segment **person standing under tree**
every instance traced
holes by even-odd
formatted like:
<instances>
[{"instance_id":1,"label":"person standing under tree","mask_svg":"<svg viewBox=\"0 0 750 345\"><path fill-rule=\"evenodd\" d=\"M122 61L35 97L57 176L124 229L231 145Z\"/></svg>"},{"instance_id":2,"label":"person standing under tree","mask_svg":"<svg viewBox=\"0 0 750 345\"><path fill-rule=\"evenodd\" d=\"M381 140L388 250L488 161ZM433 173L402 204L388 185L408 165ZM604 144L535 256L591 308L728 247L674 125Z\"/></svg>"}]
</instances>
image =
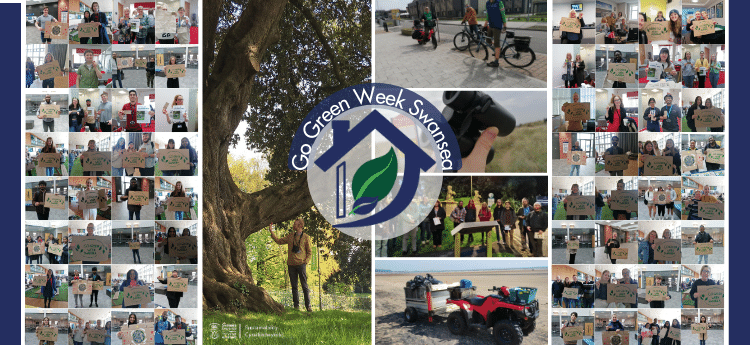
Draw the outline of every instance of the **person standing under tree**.
<instances>
[{"instance_id":1,"label":"person standing under tree","mask_svg":"<svg viewBox=\"0 0 750 345\"><path fill-rule=\"evenodd\" d=\"M272 238L277 244L281 245L286 244L288 247L287 251L288 253L287 263L292 289L294 308L299 309L298 279L302 287L305 303L306 311L312 312L307 281L306 265L309 263L312 256L311 242L309 236L303 232L304 228L304 222L301 218L297 218L294 223L293 227L294 231L290 232L283 238L278 238L273 231L274 224L269 224L269 231Z\"/></svg>"}]
</instances>

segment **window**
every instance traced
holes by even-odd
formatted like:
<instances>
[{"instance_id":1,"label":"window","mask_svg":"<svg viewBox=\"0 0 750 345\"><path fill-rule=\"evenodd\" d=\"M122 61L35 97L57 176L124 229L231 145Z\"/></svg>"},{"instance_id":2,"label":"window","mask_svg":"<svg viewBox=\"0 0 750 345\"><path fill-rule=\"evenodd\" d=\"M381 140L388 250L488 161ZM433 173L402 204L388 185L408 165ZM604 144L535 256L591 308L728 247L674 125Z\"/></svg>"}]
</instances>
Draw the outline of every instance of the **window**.
<instances>
[{"instance_id":1,"label":"window","mask_svg":"<svg viewBox=\"0 0 750 345\"><path fill-rule=\"evenodd\" d=\"M632 20L638 20L638 5L636 4L634 5L630 5L630 7L629 14L630 12L629 19Z\"/></svg>"}]
</instances>

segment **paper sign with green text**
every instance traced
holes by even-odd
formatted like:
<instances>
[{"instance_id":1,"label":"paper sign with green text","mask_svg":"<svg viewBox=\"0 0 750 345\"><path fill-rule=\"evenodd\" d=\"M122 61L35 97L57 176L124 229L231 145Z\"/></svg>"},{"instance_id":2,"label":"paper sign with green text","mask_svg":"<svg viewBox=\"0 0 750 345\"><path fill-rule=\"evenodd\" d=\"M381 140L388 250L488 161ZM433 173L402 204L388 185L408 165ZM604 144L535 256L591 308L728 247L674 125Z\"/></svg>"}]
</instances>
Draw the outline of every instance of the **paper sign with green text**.
<instances>
[{"instance_id":1,"label":"paper sign with green text","mask_svg":"<svg viewBox=\"0 0 750 345\"><path fill-rule=\"evenodd\" d=\"M64 246L63 244L50 244L48 248L48 252L51 254L57 255L61 255L63 254Z\"/></svg>"},{"instance_id":2,"label":"paper sign with green text","mask_svg":"<svg viewBox=\"0 0 750 345\"><path fill-rule=\"evenodd\" d=\"M191 202L189 197L171 197L168 199L168 203L167 207L168 211L175 211L190 212L190 206Z\"/></svg>"},{"instance_id":3,"label":"paper sign with green text","mask_svg":"<svg viewBox=\"0 0 750 345\"><path fill-rule=\"evenodd\" d=\"M580 291L576 288L571 288L565 287L563 293L563 298L574 299L578 299L578 291Z\"/></svg>"},{"instance_id":4,"label":"paper sign with green text","mask_svg":"<svg viewBox=\"0 0 750 345\"><path fill-rule=\"evenodd\" d=\"M122 163L124 168L145 168L145 153L134 151L136 152L130 151L132 152L127 152L123 153L122 158Z\"/></svg>"},{"instance_id":5,"label":"paper sign with green text","mask_svg":"<svg viewBox=\"0 0 750 345\"><path fill-rule=\"evenodd\" d=\"M629 345L629 331L603 331L602 334L602 341L603 345Z\"/></svg>"},{"instance_id":6,"label":"paper sign with green text","mask_svg":"<svg viewBox=\"0 0 750 345\"><path fill-rule=\"evenodd\" d=\"M190 170L189 162L189 149L160 149L157 154L159 158L159 169L163 171L178 170Z\"/></svg>"},{"instance_id":7,"label":"paper sign with green text","mask_svg":"<svg viewBox=\"0 0 750 345\"><path fill-rule=\"evenodd\" d=\"M44 206L48 208L55 209L66 209L66 199L64 195L58 195L49 193L45 193Z\"/></svg>"},{"instance_id":8,"label":"paper sign with green text","mask_svg":"<svg viewBox=\"0 0 750 345\"><path fill-rule=\"evenodd\" d=\"M79 200L78 201L79 208L83 210L99 208L98 198L99 194L97 190L85 190L78 193Z\"/></svg>"},{"instance_id":9,"label":"paper sign with green text","mask_svg":"<svg viewBox=\"0 0 750 345\"><path fill-rule=\"evenodd\" d=\"M616 284L610 283L606 284L607 288L607 303L616 303L633 304L637 303L637 284Z\"/></svg>"},{"instance_id":10,"label":"paper sign with green text","mask_svg":"<svg viewBox=\"0 0 750 345\"><path fill-rule=\"evenodd\" d=\"M621 155L607 155L605 158L605 171L620 171L628 169L629 164L629 160L628 155L623 154Z\"/></svg>"},{"instance_id":11,"label":"paper sign with green text","mask_svg":"<svg viewBox=\"0 0 750 345\"><path fill-rule=\"evenodd\" d=\"M167 330L160 332L164 340L164 344L186 344L185 335L185 329L175 329L171 330Z\"/></svg>"},{"instance_id":12,"label":"paper sign with green text","mask_svg":"<svg viewBox=\"0 0 750 345\"><path fill-rule=\"evenodd\" d=\"M576 196L570 195L566 197L566 211L567 215L595 215L595 207L594 196Z\"/></svg>"},{"instance_id":13,"label":"paper sign with green text","mask_svg":"<svg viewBox=\"0 0 750 345\"><path fill-rule=\"evenodd\" d=\"M724 208L723 203L716 203L702 202L698 201L698 217L709 220L724 220Z\"/></svg>"},{"instance_id":14,"label":"paper sign with green text","mask_svg":"<svg viewBox=\"0 0 750 345\"><path fill-rule=\"evenodd\" d=\"M584 339L584 330L582 326L575 326L573 327L566 327L562 329L563 340L566 342L571 342Z\"/></svg>"},{"instance_id":15,"label":"paper sign with green text","mask_svg":"<svg viewBox=\"0 0 750 345\"><path fill-rule=\"evenodd\" d=\"M670 156L655 156L647 155L644 157L644 161L643 172L644 176L669 176L673 175L673 158Z\"/></svg>"},{"instance_id":16,"label":"paper sign with green text","mask_svg":"<svg viewBox=\"0 0 750 345\"><path fill-rule=\"evenodd\" d=\"M188 279L186 278L176 278L171 277L167 278L168 283L167 286L167 291L182 292L187 292L188 283Z\"/></svg>"},{"instance_id":17,"label":"paper sign with green text","mask_svg":"<svg viewBox=\"0 0 750 345\"><path fill-rule=\"evenodd\" d=\"M104 288L104 281L91 281L92 290L97 290L97 291L105 289Z\"/></svg>"},{"instance_id":18,"label":"paper sign with green text","mask_svg":"<svg viewBox=\"0 0 750 345\"><path fill-rule=\"evenodd\" d=\"M699 37L701 36L715 33L715 27L714 20L709 19L707 20L698 20L692 22L692 29L694 33L694 36Z\"/></svg>"},{"instance_id":19,"label":"paper sign with green text","mask_svg":"<svg viewBox=\"0 0 750 345\"><path fill-rule=\"evenodd\" d=\"M129 248L132 250L140 249L141 245L141 243L139 242L129 242Z\"/></svg>"},{"instance_id":20,"label":"paper sign with green text","mask_svg":"<svg viewBox=\"0 0 750 345\"><path fill-rule=\"evenodd\" d=\"M681 262L681 244L679 239L655 239L654 258L655 260L659 260Z\"/></svg>"},{"instance_id":21,"label":"paper sign with green text","mask_svg":"<svg viewBox=\"0 0 750 345\"><path fill-rule=\"evenodd\" d=\"M36 336L39 341L47 341L56 342L58 337L58 331L57 327L47 327L41 326L36 329Z\"/></svg>"},{"instance_id":22,"label":"paper sign with green text","mask_svg":"<svg viewBox=\"0 0 750 345\"><path fill-rule=\"evenodd\" d=\"M138 205L145 206L149 205L149 192L147 191L128 191L128 205Z\"/></svg>"},{"instance_id":23,"label":"paper sign with green text","mask_svg":"<svg viewBox=\"0 0 750 345\"><path fill-rule=\"evenodd\" d=\"M580 245L580 242L577 240L572 240L567 242L567 249L571 250L575 250L579 249Z\"/></svg>"},{"instance_id":24,"label":"paper sign with green text","mask_svg":"<svg viewBox=\"0 0 750 345\"><path fill-rule=\"evenodd\" d=\"M54 104L41 103L39 107L39 114L45 118L59 118L60 109L60 105Z\"/></svg>"},{"instance_id":25,"label":"paper sign with green text","mask_svg":"<svg viewBox=\"0 0 750 345\"><path fill-rule=\"evenodd\" d=\"M665 301L668 296L668 286L646 286L646 299L653 301Z\"/></svg>"},{"instance_id":26,"label":"paper sign with green text","mask_svg":"<svg viewBox=\"0 0 750 345\"><path fill-rule=\"evenodd\" d=\"M614 190L611 192L611 196L609 200L609 206L611 210L620 210L630 212L634 212L638 210L638 198L637 191L633 190Z\"/></svg>"},{"instance_id":27,"label":"paper sign with green text","mask_svg":"<svg viewBox=\"0 0 750 345\"><path fill-rule=\"evenodd\" d=\"M169 240L169 256L172 257L197 258L197 237L193 236L181 236L183 237L171 238Z\"/></svg>"},{"instance_id":28,"label":"paper sign with green text","mask_svg":"<svg viewBox=\"0 0 750 345\"><path fill-rule=\"evenodd\" d=\"M91 22L89 23L79 23L77 26L77 30L79 38L84 37L99 37L99 22Z\"/></svg>"},{"instance_id":29,"label":"paper sign with green text","mask_svg":"<svg viewBox=\"0 0 750 345\"><path fill-rule=\"evenodd\" d=\"M720 149L707 149L706 152L706 162L709 163L720 164L724 164L725 156L724 151Z\"/></svg>"},{"instance_id":30,"label":"paper sign with green text","mask_svg":"<svg viewBox=\"0 0 750 345\"><path fill-rule=\"evenodd\" d=\"M670 38L669 22L665 21L663 22L650 22L644 23L643 29L647 36L649 44L654 41L668 41Z\"/></svg>"},{"instance_id":31,"label":"paper sign with green text","mask_svg":"<svg viewBox=\"0 0 750 345\"><path fill-rule=\"evenodd\" d=\"M83 261L102 262L109 259L111 236L72 236L71 245L69 246L70 260L73 261Z\"/></svg>"},{"instance_id":32,"label":"paper sign with green text","mask_svg":"<svg viewBox=\"0 0 750 345\"><path fill-rule=\"evenodd\" d=\"M610 253L611 259L620 260L624 260L628 259L628 248L612 248Z\"/></svg>"},{"instance_id":33,"label":"paper sign with green text","mask_svg":"<svg viewBox=\"0 0 750 345\"><path fill-rule=\"evenodd\" d=\"M707 242L709 243L696 243L695 246L695 255L709 255L713 254L713 243Z\"/></svg>"},{"instance_id":34,"label":"paper sign with green text","mask_svg":"<svg viewBox=\"0 0 750 345\"><path fill-rule=\"evenodd\" d=\"M709 109L698 109L694 111L694 115L697 115L695 122L696 127L720 127L724 126L724 120L720 117L722 116L721 109L717 108L713 108Z\"/></svg>"},{"instance_id":35,"label":"paper sign with green text","mask_svg":"<svg viewBox=\"0 0 750 345\"><path fill-rule=\"evenodd\" d=\"M706 323L693 323L691 326L692 333L694 334L707 333L708 327Z\"/></svg>"},{"instance_id":36,"label":"paper sign with green text","mask_svg":"<svg viewBox=\"0 0 750 345\"><path fill-rule=\"evenodd\" d=\"M166 65L164 68L165 76L168 78L172 78L185 77L186 69L185 65L183 64L177 64L173 65Z\"/></svg>"},{"instance_id":37,"label":"paper sign with green text","mask_svg":"<svg viewBox=\"0 0 750 345\"><path fill-rule=\"evenodd\" d=\"M582 102L580 103L564 103L562 109L565 113L565 121L586 121L591 118L590 113L590 102Z\"/></svg>"},{"instance_id":38,"label":"paper sign with green text","mask_svg":"<svg viewBox=\"0 0 750 345\"><path fill-rule=\"evenodd\" d=\"M697 299L698 303L697 308L724 308L724 290L723 285L705 285L703 286L697 286L697 292L699 295Z\"/></svg>"},{"instance_id":39,"label":"paper sign with green text","mask_svg":"<svg viewBox=\"0 0 750 345\"><path fill-rule=\"evenodd\" d=\"M635 83L636 71L636 64L632 63L608 63L608 72L607 79L611 81L618 81L628 83Z\"/></svg>"},{"instance_id":40,"label":"paper sign with green text","mask_svg":"<svg viewBox=\"0 0 750 345\"><path fill-rule=\"evenodd\" d=\"M103 343L105 342L106 334L106 330L102 329L89 328L86 332L87 333L86 338L88 342L99 343Z\"/></svg>"},{"instance_id":41,"label":"paper sign with green text","mask_svg":"<svg viewBox=\"0 0 750 345\"><path fill-rule=\"evenodd\" d=\"M46 284L46 276L44 275L34 275L32 279L32 286L45 286Z\"/></svg>"},{"instance_id":42,"label":"paper sign with green text","mask_svg":"<svg viewBox=\"0 0 750 345\"><path fill-rule=\"evenodd\" d=\"M124 305L126 306L141 305L142 307L150 303L151 303L151 297L149 287L141 285L132 287L128 286L123 288Z\"/></svg>"},{"instance_id":43,"label":"paper sign with green text","mask_svg":"<svg viewBox=\"0 0 750 345\"><path fill-rule=\"evenodd\" d=\"M676 327L670 327L667 336L668 334L668 337L676 341L681 341L681 329Z\"/></svg>"},{"instance_id":44,"label":"paper sign with green text","mask_svg":"<svg viewBox=\"0 0 750 345\"><path fill-rule=\"evenodd\" d=\"M44 80L62 76L62 70L59 65L58 61L54 60L41 65L36 68L40 80Z\"/></svg>"},{"instance_id":45,"label":"paper sign with green text","mask_svg":"<svg viewBox=\"0 0 750 345\"><path fill-rule=\"evenodd\" d=\"M564 17L561 19L560 26L560 30L563 32L580 33L581 31L581 24L579 19L577 18L568 18Z\"/></svg>"},{"instance_id":46,"label":"paper sign with green text","mask_svg":"<svg viewBox=\"0 0 750 345\"><path fill-rule=\"evenodd\" d=\"M83 171L111 171L111 165L112 151L99 151L97 152L83 152L81 156L81 160Z\"/></svg>"},{"instance_id":47,"label":"paper sign with green text","mask_svg":"<svg viewBox=\"0 0 750 345\"><path fill-rule=\"evenodd\" d=\"M43 167L60 168L60 153L39 153L37 157L38 162L37 167Z\"/></svg>"},{"instance_id":48,"label":"paper sign with green text","mask_svg":"<svg viewBox=\"0 0 750 345\"><path fill-rule=\"evenodd\" d=\"M134 60L134 66L137 67L145 68L147 66L147 62L145 58L142 58Z\"/></svg>"}]
</instances>

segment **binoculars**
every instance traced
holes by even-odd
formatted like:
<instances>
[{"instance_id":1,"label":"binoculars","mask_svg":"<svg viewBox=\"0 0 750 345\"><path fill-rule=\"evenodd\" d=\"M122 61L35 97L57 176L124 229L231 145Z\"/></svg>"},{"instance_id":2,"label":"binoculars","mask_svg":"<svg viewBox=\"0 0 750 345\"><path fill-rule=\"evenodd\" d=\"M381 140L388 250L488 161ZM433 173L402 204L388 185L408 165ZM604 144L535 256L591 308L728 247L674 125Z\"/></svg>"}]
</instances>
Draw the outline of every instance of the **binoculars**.
<instances>
[{"instance_id":1,"label":"binoculars","mask_svg":"<svg viewBox=\"0 0 750 345\"><path fill-rule=\"evenodd\" d=\"M454 133L458 142L462 158L467 157L472 151L482 131L490 127L496 127L499 131L498 136L506 136L513 132L516 125L515 117L503 107L498 104L488 95L479 91L444 91L443 101L446 106L442 112L442 114L448 122ZM494 158L494 148L491 148L486 160L487 164Z\"/></svg>"}]
</instances>

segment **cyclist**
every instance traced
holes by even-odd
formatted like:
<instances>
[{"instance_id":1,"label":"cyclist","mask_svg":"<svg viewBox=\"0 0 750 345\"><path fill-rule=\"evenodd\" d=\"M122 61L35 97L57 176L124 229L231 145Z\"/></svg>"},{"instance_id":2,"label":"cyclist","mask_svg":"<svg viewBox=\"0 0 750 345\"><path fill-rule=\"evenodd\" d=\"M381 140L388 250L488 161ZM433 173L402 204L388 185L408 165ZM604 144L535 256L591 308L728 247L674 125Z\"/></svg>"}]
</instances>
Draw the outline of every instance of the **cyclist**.
<instances>
[{"instance_id":1,"label":"cyclist","mask_svg":"<svg viewBox=\"0 0 750 345\"><path fill-rule=\"evenodd\" d=\"M468 4L466 4L466 13L462 20L462 24L468 22L470 30L473 36L474 35L478 35L478 24L476 16L476 11Z\"/></svg>"},{"instance_id":2,"label":"cyclist","mask_svg":"<svg viewBox=\"0 0 750 345\"><path fill-rule=\"evenodd\" d=\"M487 19L488 19L487 23L491 29L493 39L493 43L495 48L494 61L488 63L487 66L492 67L499 67L500 47L500 37L501 33L505 32L506 19L504 5L502 1L494 0L490 0L486 3Z\"/></svg>"},{"instance_id":3,"label":"cyclist","mask_svg":"<svg viewBox=\"0 0 750 345\"><path fill-rule=\"evenodd\" d=\"M429 7L425 7L424 12L420 19L420 21L424 22L425 31L424 29L425 34L429 34L432 29L436 26L436 22L437 20L430 11Z\"/></svg>"}]
</instances>

